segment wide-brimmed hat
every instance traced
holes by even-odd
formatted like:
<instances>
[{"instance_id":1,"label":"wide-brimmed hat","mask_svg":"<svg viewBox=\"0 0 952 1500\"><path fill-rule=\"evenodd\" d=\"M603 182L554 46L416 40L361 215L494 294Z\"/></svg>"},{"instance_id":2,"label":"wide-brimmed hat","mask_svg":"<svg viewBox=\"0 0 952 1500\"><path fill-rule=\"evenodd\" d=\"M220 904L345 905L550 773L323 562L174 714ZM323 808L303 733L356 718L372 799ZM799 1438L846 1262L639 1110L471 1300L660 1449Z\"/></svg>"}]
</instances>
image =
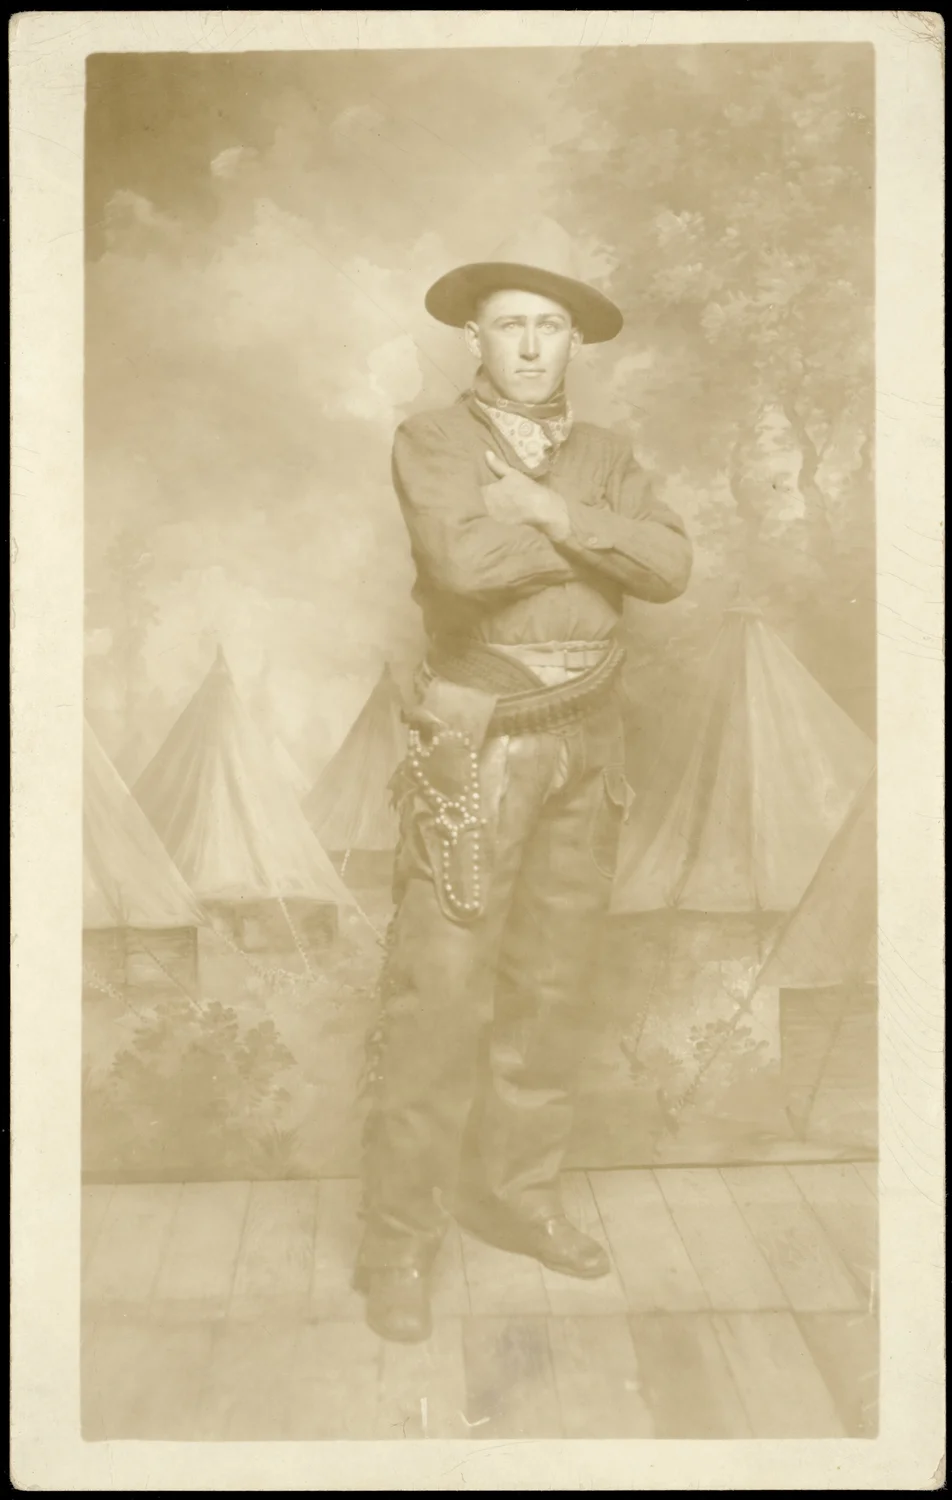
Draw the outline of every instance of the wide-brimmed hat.
<instances>
[{"instance_id":1,"label":"wide-brimmed hat","mask_svg":"<svg viewBox=\"0 0 952 1500\"><path fill-rule=\"evenodd\" d=\"M515 289L537 293L565 306L571 313L587 344L607 341L615 337L623 326L623 316L613 302L581 277L578 252L569 234L551 219L541 218L497 246L489 259L461 266L447 273L430 287L424 302L432 317L450 326L463 327L473 316L479 299L492 291Z\"/></svg>"}]
</instances>

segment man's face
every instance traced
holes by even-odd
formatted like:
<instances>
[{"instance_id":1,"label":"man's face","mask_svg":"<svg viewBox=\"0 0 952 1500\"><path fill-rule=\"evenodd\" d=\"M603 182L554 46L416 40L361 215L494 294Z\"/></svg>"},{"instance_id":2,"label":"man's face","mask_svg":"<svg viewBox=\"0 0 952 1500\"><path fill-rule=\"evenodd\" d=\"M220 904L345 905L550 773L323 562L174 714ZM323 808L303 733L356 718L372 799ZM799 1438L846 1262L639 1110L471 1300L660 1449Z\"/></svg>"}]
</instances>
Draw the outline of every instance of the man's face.
<instances>
[{"instance_id":1,"label":"man's face","mask_svg":"<svg viewBox=\"0 0 952 1500\"><path fill-rule=\"evenodd\" d=\"M540 403L546 401L560 386L569 362L582 342L582 335L573 325L570 313L559 304L535 293L513 290L502 290L491 294L481 304L475 319L466 325L465 334L468 349L482 364L493 385L503 397L522 403Z\"/></svg>"}]
</instances>

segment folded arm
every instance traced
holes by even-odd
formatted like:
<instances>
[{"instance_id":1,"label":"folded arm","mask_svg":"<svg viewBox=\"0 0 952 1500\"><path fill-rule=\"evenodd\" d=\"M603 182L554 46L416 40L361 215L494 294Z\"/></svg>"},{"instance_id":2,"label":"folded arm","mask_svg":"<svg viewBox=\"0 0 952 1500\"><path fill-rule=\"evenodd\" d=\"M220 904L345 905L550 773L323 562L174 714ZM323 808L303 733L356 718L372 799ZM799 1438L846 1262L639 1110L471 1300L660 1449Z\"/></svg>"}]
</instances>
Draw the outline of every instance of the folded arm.
<instances>
[{"instance_id":1,"label":"folded arm","mask_svg":"<svg viewBox=\"0 0 952 1500\"><path fill-rule=\"evenodd\" d=\"M472 453L437 423L412 421L398 428L394 443L392 466L394 482L418 567L435 588L477 602L493 603L526 597L553 585L567 582L576 576L573 565L536 526L507 524L489 516L473 467Z\"/></svg>"},{"instance_id":2,"label":"folded arm","mask_svg":"<svg viewBox=\"0 0 952 1500\"><path fill-rule=\"evenodd\" d=\"M604 573L618 583L628 596L660 604L677 598L686 590L694 556L681 519L655 497L648 477L626 450L613 470L609 484L609 507L603 508L565 501L565 522L548 532L559 552L571 561Z\"/></svg>"}]
</instances>

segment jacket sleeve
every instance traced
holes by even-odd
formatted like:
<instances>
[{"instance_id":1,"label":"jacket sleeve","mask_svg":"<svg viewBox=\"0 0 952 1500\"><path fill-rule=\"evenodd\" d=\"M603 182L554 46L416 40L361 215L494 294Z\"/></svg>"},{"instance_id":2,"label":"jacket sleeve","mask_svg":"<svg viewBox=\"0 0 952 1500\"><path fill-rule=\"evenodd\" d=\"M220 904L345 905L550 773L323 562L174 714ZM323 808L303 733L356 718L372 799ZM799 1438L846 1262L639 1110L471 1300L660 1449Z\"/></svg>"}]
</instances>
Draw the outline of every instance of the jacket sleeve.
<instances>
[{"instance_id":1,"label":"jacket sleeve","mask_svg":"<svg viewBox=\"0 0 952 1500\"><path fill-rule=\"evenodd\" d=\"M679 597L686 589L691 574L693 551L681 519L656 497L649 479L625 446L609 474L604 508L567 501L571 530L568 537L557 544L560 551L571 560L609 576L631 597L661 604Z\"/></svg>"},{"instance_id":2,"label":"jacket sleeve","mask_svg":"<svg viewBox=\"0 0 952 1500\"><path fill-rule=\"evenodd\" d=\"M396 431L392 462L393 478L419 572L434 588L477 602L493 603L527 597L546 588L570 581L576 576L573 566L536 527L498 522L488 514L474 470L472 453L432 418L424 422L412 419Z\"/></svg>"}]
</instances>

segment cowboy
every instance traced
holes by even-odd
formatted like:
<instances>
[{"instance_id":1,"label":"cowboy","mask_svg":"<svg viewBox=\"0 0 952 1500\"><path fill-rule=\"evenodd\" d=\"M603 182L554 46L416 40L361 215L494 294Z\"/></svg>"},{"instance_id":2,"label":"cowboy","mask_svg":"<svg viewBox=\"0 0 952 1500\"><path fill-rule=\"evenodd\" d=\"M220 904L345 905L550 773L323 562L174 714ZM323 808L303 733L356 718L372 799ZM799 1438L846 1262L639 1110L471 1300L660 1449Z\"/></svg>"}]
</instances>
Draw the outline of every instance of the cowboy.
<instances>
[{"instance_id":1,"label":"cowboy","mask_svg":"<svg viewBox=\"0 0 952 1500\"><path fill-rule=\"evenodd\" d=\"M660 604L681 595L689 579L692 551L680 520L654 497L649 482L619 435L573 418L563 379L580 346L610 341L623 326L619 309L579 274L571 241L559 226L543 219L484 262L454 269L429 288L425 307L440 322L462 330L478 366L473 385L451 408L410 417L395 433L392 477L409 534L429 647L409 719L409 755L395 782L402 827L394 874L395 907L371 1052L372 1101L365 1140L364 1230L354 1284L367 1295L367 1322L383 1338L415 1342L430 1335L429 1274L450 1214L479 1237L571 1276L600 1277L610 1269L603 1248L568 1221L559 1198L559 1175L572 1123L576 1075L591 1024L587 975L598 928L608 904L620 829L629 802L617 678L624 654L617 640L625 595Z\"/></svg>"}]
</instances>

